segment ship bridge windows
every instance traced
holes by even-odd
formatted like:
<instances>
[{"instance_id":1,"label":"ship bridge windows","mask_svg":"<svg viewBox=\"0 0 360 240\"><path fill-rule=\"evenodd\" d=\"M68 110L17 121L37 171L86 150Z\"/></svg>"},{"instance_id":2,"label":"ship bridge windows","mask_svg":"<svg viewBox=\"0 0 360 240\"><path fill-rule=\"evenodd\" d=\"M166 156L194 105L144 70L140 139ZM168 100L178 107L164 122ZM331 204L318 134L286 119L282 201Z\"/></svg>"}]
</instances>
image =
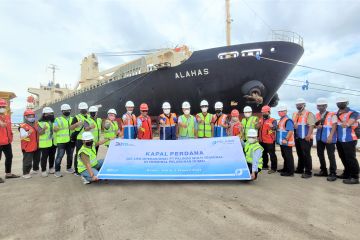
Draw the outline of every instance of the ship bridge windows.
<instances>
[{"instance_id":1,"label":"ship bridge windows","mask_svg":"<svg viewBox=\"0 0 360 240\"><path fill-rule=\"evenodd\" d=\"M242 57L251 56L261 55L263 51L262 49L247 49L249 50L245 50L241 51L241 55Z\"/></svg>"},{"instance_id":2,"label":"ship bridge windows","mask_svg":"<svg viewBox=\"0 0 360 240\"><path fill-rule=\"evenodd\" d=\"M237 58L239 56L239 52L237 51L234 51L230 52L223 52L218 54L218 59L223 60L221 59Z\"/></svg>"}]
</instances>

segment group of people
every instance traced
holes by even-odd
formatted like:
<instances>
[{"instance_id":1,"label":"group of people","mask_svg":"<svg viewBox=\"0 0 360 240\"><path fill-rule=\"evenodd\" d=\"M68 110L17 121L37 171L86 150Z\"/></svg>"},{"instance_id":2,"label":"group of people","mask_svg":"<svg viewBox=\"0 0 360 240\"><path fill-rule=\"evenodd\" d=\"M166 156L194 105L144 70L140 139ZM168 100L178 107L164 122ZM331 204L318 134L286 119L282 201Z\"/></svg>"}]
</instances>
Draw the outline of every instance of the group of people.
<instances>
[{"instance_id":1,"label":"group of people","mask_svg":"<svg viewBox=\"0 0 360 240\"><path fill-rule=\"evenodd\" d=\"M257 178L257 174L262 170L268 170L269 174L280 172L281 176L294 176L294 172L301 174L302 178L312 178L312 164L311 149L313 142L313 132L316 128L317 153L320 160L321 170L314 176L327 177L328 182L341 178L345 184L359 184L359 166L356 156L356 148L357 138L355 130L358 126L358 113L348 107L349 101L345 97L337 100L338 112L327 112L327 99L320 98L316 101L319 112L315 115L306 109L306 101L300 97L296 102L296 107L298 111L289 118L286 106L280 106L277 110L280 120L271 117L271 109L268 105L261 108L262 117L253 116L251 106L246 106L243 110L244 116L240 121L240 114L238 110L232 110L229 116L223 112L223 103L217 101L214 106L215 114L208 113L209 103L205 100L200 102L201 113L191 114L191 106L189 102L182 102L182 114L178 116L172 112L170 103L166 102L162 104L163 113L158 118L160 140L167 140L239 136L242 142L246 160L253 180ZM56 177L62 177L61 168L61 161L65 154L67 158L66 172L81 175L84 183L89 183L97 180L97 172L101 167L102 161L96 159L99 145L109 146L111 140L117 138L148 140L153 138L153 127L147 103L142 103L139 108L140 114L137 118L133 113L135 106L131 100L125 103L126 111L119 120L115 109L108 109L106 119L102 119L97 116L98 108L81 101L78 106L79 114L71 116L71 107L67 104L61 105L62 115L55 117L53 109L45 106L42 111L42 116L37 120L33 110L27 109L24 113L24 121L19 127L23 157L23 178L28 179L34 174L40 174L40 166L42 178L52 174ZM0 99L0 153L5 152L5 178L16 178L20 176L11 173L12 153L11 143L13 138L10 117L4 113L7 106L5 100ZM335 145L338 150L338 154L344 166L344 172L340 175L336 175ZM278 171L278 163L275 148L276 144L280 145L281 153L284 160L284 167ZM298 162L296 170L292 150L295 145ZM330 164L329 172L326 163L324 153L326 149Z\"/></svg>"}]
</instances>

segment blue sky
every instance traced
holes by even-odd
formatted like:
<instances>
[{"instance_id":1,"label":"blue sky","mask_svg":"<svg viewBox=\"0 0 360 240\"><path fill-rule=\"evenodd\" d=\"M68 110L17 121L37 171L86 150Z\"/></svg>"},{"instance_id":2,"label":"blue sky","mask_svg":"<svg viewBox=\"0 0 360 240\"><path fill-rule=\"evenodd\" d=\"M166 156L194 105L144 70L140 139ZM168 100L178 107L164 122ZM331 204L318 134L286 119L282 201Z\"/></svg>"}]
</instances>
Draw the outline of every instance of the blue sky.
<instances>
[{"instance_id":1,"label":"blue sky","mask_svg":"<svg viewBox=\"0 0 360 240\"><path fill-rule=\"evenodd\" d=\"M225 45L224 0L198 0L186 1L178 0L88 1L49 1L3 0L0 4L0 27L1 31L0 72L1 90L15 92L18 96L13 102L13 109L22 109L25 105L27 87L38 87L40 83L46 84L52 75L47 66L52 63L58 65L60 69L56 76L58 83L74 86L79 79L81 58L93 52L133 50L168 47L173 47L179 44L187 44L194 50L216 47ZM303 36L305 52L300 62L302 64L360 76L359 64L360 60L360 1L310 0L255 0L251 1L231 0L232 28L232 44L269 40L270 29L282 29L294 31ZM360 90L360 80L299 68L295 68L291 77L301 80ZM303 97L309 102L308 107L314 111L316 97L328 97L331 108L335 109L334 99L341 94L316 91L303 91L299 88L284 85L279 92L281 103L293 108L296 97ZM99 58L101 70L131 59L124 56L123 58ZM359 96L349 96L352 106L360 110ZM256 11L256 16L249 7Z\"/></svg>"}]
</instances>

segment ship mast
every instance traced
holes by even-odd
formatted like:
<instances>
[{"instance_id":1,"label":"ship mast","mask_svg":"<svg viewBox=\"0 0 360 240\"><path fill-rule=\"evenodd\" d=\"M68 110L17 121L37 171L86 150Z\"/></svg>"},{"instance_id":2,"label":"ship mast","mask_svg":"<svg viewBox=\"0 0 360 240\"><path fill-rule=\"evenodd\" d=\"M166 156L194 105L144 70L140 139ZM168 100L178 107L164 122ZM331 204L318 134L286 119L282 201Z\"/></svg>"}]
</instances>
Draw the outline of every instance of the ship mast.
<instances>
[{"instance_id":1,"label":"ship mast","mask_svg":"<svg viewBox=\"0 0 360 240\"><path fill-rule=\"evenodd\" d=\"M230 16L230 0L226 0L226 42L227 46L230 46L231 44L231 22L232 20Z\"/></svg>"},{"instance_id":2,"label":"ship mast","mask_svg":"<svg viewBox=\"0 0 360 240\"><path fill-rule=\"evenodd\" d=\"M52 80L50 84L51 89L50 96L51 101L55 100L54 99L55 85L55 71L60 69L54 64L50 64L50 66L48 68L52 70Z\"/></svg>"}]
</instances>

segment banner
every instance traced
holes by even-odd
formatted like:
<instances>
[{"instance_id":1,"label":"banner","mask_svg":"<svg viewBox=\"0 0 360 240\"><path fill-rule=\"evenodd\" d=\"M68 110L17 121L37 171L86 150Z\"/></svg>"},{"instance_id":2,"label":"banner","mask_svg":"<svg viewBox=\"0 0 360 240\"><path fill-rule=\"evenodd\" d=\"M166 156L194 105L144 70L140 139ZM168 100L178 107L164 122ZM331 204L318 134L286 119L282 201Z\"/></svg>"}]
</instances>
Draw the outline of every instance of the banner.
<instances>
[{"instance_id":1,"label":"banner","mask_svg":"<svg viewBox=\"0 0 360 240\"><path fill-rule=\"evenodd\" d=\"M238 137L226 137L222 138L217 138L186 140L142 140L116 139L111 141L104 163L98 174L98 179L138 180L250 180L250 175L240 141Z\"/></svg>"}]
</instances>

